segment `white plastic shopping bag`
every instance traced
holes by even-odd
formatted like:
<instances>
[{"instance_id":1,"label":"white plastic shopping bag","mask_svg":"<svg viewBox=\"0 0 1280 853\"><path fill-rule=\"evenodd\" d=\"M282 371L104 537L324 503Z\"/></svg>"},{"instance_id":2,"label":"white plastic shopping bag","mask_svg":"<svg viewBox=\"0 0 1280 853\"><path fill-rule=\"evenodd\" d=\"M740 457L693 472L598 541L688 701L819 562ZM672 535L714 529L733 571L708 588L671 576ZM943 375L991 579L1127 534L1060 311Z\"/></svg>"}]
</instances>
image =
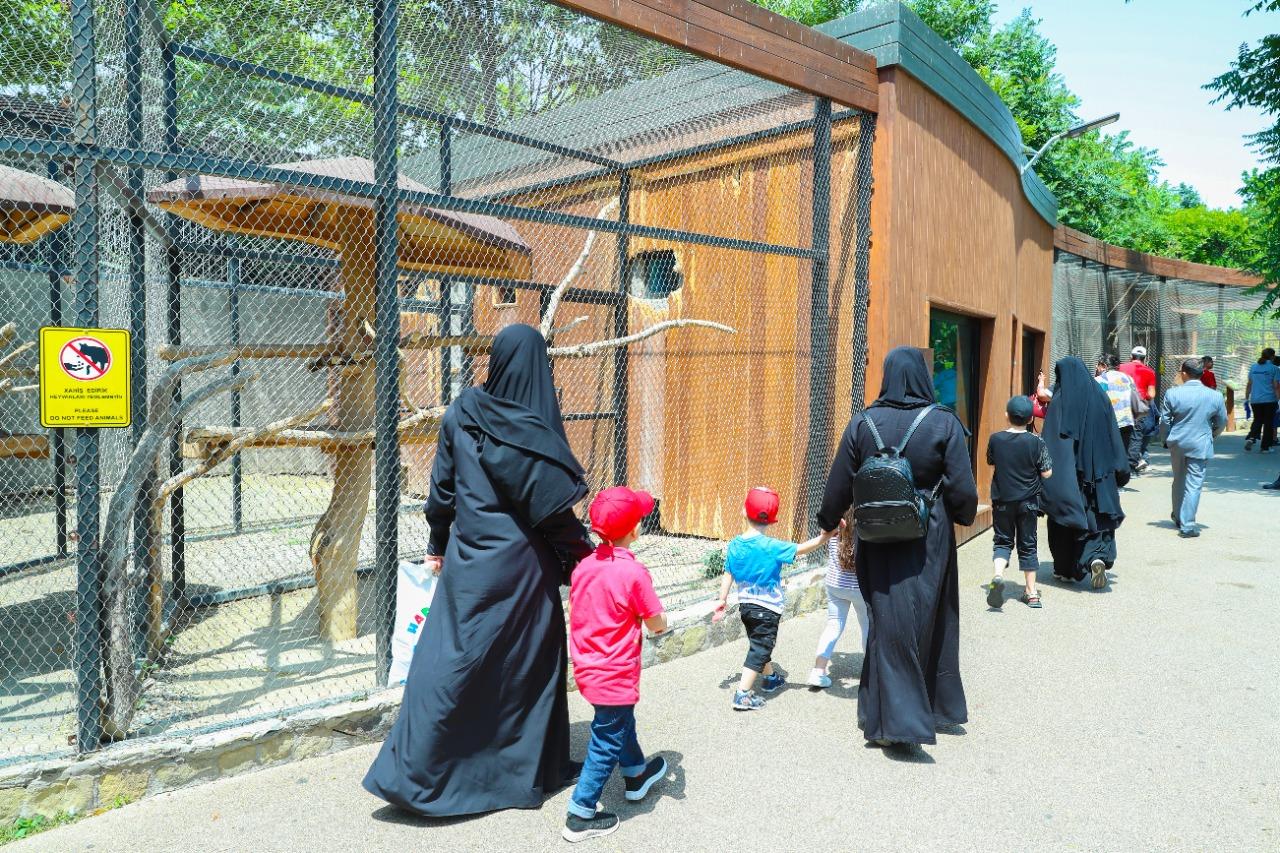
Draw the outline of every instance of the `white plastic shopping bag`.
<instances>
[{"instance_id":1,"label":"white plastic shopping bag","mask_svg":"<svg viewBox=\"0 0 1280 853\"><path fill-rule=\"evenodd\" d=\"M430 569L419 563L400 561L398 571L396 601L396 623L392 639L392 659L388 680L389 684L402 684L407 677L413 653L428 616L436 588L437 578Z\"/></svg>"}]
</instances>

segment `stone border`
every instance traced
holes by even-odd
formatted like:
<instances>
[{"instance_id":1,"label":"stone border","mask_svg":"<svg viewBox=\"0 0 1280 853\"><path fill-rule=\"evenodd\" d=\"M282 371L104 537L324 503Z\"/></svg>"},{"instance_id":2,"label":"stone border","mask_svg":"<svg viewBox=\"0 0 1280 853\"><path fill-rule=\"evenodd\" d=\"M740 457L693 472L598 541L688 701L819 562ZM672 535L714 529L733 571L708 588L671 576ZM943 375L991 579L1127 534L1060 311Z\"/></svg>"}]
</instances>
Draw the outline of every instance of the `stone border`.
<instances>
[{"instance_id":1,"label":"stone border","mask_svg":"<svg viewBox=\"0 0 1280 853\"><path fill-rule=\"evenodd\" d=\"M365 699L307 710L292 715L191 737L158 737L125 742L84 757L27 763L0 769L0 824L38 815L50 818L59 813L84 814L146 797L295 760L310 758L383 739L399 712L402 687L374 691ZM743 636L742 623L732 613L718 624L711 621L715 603L709 600L669 613L671 630L642 644L642 666L649 667L731 642ZM788 577L784 620L825 606L824 571L810 570Z\"/></svg>"}]
</instances>

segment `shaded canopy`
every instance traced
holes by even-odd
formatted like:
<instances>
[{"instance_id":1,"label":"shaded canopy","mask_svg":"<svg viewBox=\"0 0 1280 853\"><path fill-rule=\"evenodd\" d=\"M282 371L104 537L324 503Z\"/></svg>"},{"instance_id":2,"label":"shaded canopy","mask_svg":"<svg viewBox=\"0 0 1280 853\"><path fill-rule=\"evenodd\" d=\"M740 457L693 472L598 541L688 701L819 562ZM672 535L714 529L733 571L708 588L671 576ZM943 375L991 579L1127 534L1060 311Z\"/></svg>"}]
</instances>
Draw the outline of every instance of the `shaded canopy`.
<instances>
[{"instance_id":1,"label":"shaded canopy","mask_svg":"<svg viewBox=\"0 0 1280 853\"><path fill-rule=\"evenodd\" d=\"M75 207L74 192L52 180L32 173L0 165L0 242L17 243L30 243L47 233L57 230L68 221Z\"/></svg>"},{"instance_id":2,"label":"shaded canopy","mask_svg":"<svg viewBox=\"0 0 1280 853\"><path fill-rule=\"evenodd\" d=\"M299 240L340 252L349 235L365 230L371 233L374 200L321 189L203 175L181 178L148 191L147 200L168 211L219 231ZM401 203L398 210L399 266L425 272L528 278L531 273L531 249L512 226L494 217L441 210L417 204ZM352 181L374 182L374 164L366 158L348 157L278 164L275 168ZM401 175L397 184L403 191L430 192L429 188Z\"/></svg>"}]
</instances>

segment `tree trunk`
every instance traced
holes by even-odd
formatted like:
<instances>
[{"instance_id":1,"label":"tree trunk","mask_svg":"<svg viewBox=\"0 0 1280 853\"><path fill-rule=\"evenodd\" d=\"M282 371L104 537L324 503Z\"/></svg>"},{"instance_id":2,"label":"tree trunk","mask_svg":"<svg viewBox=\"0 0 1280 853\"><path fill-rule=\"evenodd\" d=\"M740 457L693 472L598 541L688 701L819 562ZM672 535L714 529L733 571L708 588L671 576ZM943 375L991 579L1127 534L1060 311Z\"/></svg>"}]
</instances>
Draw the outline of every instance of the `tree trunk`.
<instances>
[{"instance_id":1,"label":"tree trunk","mask_svg":"<svg viewBox=\"0 0 1280 853\"><path fill-rule=\"evenodd\" d=\"M370 498L372 451L367 445L340 446L333 451L333 487L330 503L312 533L310 552L317 583L320 634L331 642L352 639L357 635L357 597L356 572L359 544ZM344 293L336 334L343 351L358 352L367 346L364 328L374 320L375 263L372 219L350 215L341 239L341 252ZM373 429L375 412L374 368L371 361L335 369L332 427L335 431L360 431Z\"/></svg>"}]
</instances>

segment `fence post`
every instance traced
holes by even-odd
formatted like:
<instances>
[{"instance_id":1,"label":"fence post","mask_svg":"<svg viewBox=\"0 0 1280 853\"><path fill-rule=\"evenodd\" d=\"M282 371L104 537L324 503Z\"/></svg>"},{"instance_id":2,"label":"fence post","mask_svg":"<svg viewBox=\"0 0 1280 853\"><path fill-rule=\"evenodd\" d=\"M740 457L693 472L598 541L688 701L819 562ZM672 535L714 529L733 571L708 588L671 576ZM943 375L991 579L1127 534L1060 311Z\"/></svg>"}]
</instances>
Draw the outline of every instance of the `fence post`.
<instances>
[{"instance_id":1,"label":"fence post","mask_svg":"<svg viewBox=\"0 0 1280 853\"><path fill-rule=\"evenodd\" d=\"M815 100L815 115L813 131L813 153L811 243L813 254L811 259L809 405L809 430L805 465L806 513L811 528L817 528L815 515L821 501L830 448L832 383L829 373L829 260L832 103L824 97Z\"/></svg>"},{"instance_id":2,"label":"fence post","mask_svg":"<svg viewBox=\"0 0 1280 853\"><path fill-rule=\"evenodd\" d=\"M55 523L55 554L59 560L68 556L68 505L66 491L67 448L65 430L58 428L50 429L53 461L53 491ZM49 323L53 326L61 326L63 322L62 301L63 276L67 263L66 230L60 229L45 238L49 285ZM48 163L48 175L51 180L60 181L62 169L59 161L51 159Z\"/></svg>"},{"instance_id":3,"label":"fence post","mask_svg":"<svg viewBox=\"0 0 1280 853\"><path fill-rule=\"evenodd\" d=\"M228 287L229 333L231 347L238 347L241 341L240 300L240 259L236 257L228 257L226 271ZM243 526L243 453L237 453L232 456L230 463L232 527L235 533L241 533ZM230 393L230 415L232 428L242 427L242 407L241 392L237 389ZM241 371L240 360L235 360L230 367L230 374L237 377Z\"/></svg>"},{"instance_id":4,"label":"fence post","mask_svg":"<svg viewBox=\"0 0 1280 853\"><path fill-rule=\"evenodd\" d=\"M397 155L398 129L397 59L398 0L375 0L373 49L374 87L374 149L375 181L382 189L375 202L375 424L376 542L374 580L377 601L376 678L379 685L387 684L394 624L395 590L398 562L398 519L400 499L400 455L397 428L399 412L399 363L398 346L400 335L397 257L398 160Z\"/></svg>"},{"instance_id":5,"label":"fence post","mask_svg":"<svg viewBox=\"0 0 1280 853\"><path fill-rule=\"evenodd\" d=\"M614 350L614 370L612 403L614 431L613 485L619 485L627 483L629 468L628 462L629 352L625 345ZM613 335L618 338L628 334L629 321L629 293L630 281L629 238L626 232L618 233L616 265L617 269L619 301L614 311ZM630 223L631 174L624 171L619 173L619 199L618 218L620 223Z\"/></svg>"},{"instance_id":6,"label":"fence post","mask_svg":"<svg viewBox=\"0 0 1280 853\"><path fill-rule=\"evenodd\" d=\"M165 253L166 287L166 343L174 346L181 345L181 255L178 249L173 218L166 214ZM185 543L185 514L184 491L178 488L170 497L170 540L171 590L169 600L171 608L186 608ZM167 153L178 148L178 99L175 54L169 42L164 40L161 45L164 148ZM169 477L181 472L183 465L181 453L183 424L180 420L176 425L175 438L169 444L168 459ZM176 410L181 400L181 383L174 388L173 403ZM166 173L166 181L175 180L179 175L171 170Z\"/></svg>"},{"instance_id":7,"label":"fence post","mask_svg":"<svg viewBox=\"0 0 1280 853\"><path fill-rule=\"evenodd\" d=\"M440 192L445 195L452 195L452 142L453 130L451 121L445 120L440 123L439 132L439 178ZM440 334L451 335L455 333L453 311L453 282L448 276L442 276L439 281L439 304ZM441 352L441 400L446 405L451 402L453 387L453 365L454 347L444 347Z\"/></svg>"},{"instance_id":8,"label":"fence post","mask_svg":"<svg viewBox=\"0 0 1280 853\"><path fill-rule=\"evenodd\" d=\"M77 751L84 752L98 748L102 733L102 670L103 614L100 542L99 434L96 428L79 428L75 437L77 512L77 571L75 625L75 664L77 707ZM76 207L71 219L72 261L76 323L83 327L96 325L98 318L98 224L96 163L81 155L73 160ZM72 102L74 111L73 142L80 145L96 144L95 22L93 0L70 0Z\"/></svg>"},{"instance_id":9,"label":"fence post","mask_svg":"<svg viewBox=\"0 0 1280 853\"><path fill-rule=\"evenodd\" d=\"M142 168L131 166L126 169L126 184L129 305L128 311L131 346L130 367L131 438L135 446L145 432L147 411L147 326L146 237L144 215L144 177ZM141 0L126 0L123 21L123 39L126 135L131 148L142 149L144 142L143 74ZM141 578L150 578L152 573L152 549L149 541L151 492L144 488L134 510L132 525L132 558ZM140 583L135 591L134 601L135 617L134 640L136 657L146 659L148 629L148 583Z\"/></svg>"},{"instance_id":10,"label":"fence post","mask_svg":"<svg viewBox=\"0 0 1280 853\"><path fill-rule=\"evenodd\" d=\"M868 322L870 286L871 205L873 190L873 159L876 118L875 114L865 112L860 115L857 160L855 170L856 189L854 278L855 282L854 309L854 324L852 342L852 414L860 413L865 407L868 352Z\"/></svg>"}]
</instances>

